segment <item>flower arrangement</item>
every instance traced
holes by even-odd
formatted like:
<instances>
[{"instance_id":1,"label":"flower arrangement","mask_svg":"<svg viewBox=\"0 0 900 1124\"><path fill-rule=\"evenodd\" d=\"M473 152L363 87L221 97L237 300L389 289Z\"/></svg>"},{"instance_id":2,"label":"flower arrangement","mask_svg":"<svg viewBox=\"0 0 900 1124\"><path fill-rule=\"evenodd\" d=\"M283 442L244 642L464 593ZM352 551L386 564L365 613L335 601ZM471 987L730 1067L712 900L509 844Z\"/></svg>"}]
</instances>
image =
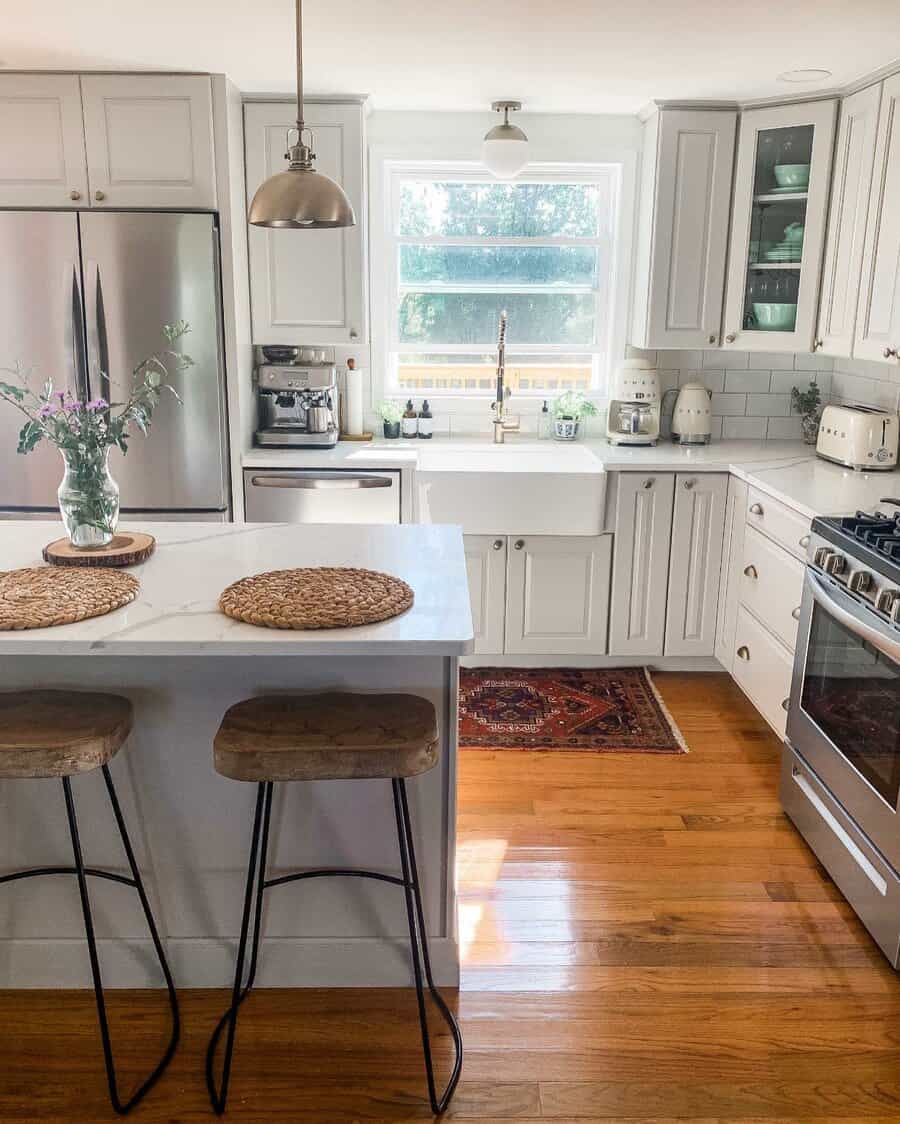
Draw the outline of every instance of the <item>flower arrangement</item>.
<instances>
[{"instance_id":1,"label":"flower arrangement","mask_svg":"<svg viewBox=\"0 0 900 1124\"><path fill-rule=\"evenodd\" d=\"M559 440L574 440L578 435L580 419L584 417L596 415L598 411L596 405L587 398L581 391L570 390L561 394L554 400L552 409L554 417L554 437Z\"/></svg>"},{"instance_id":2,"label":"flower arrangement","mask_svg":"<svg viewBox=\"0 0 900 1124\"><path fill-rule=\"evenodd\" d=\"M817 383L811 379L808 389L801 391L795 385L791 391L791 405L793 410L801 415L801 423L803 439L807 444L815 444L818 436L821 395L820 389Z\"/></svg>"},{"instance_id":3,"label":"flower arrangement","mask_svg":"<svg viewBox=\"0 0 900 1124\"><path fill-rule=\"evenodd\" d=\"M17 408L27 418L19 434L17 452L27 454L46 440L61 452L66 470L58 494L63 521L73 545L87 548L105 545L112 539L118 522L119 490L108 470L108 451L114 446L126 454L133 427L146 436L151 431L152 415L166 391L180 403L181 399L170 382L172 373L182 372L193 366L193 359L173 346L191 330L185 321L162 328L169 348L145 359L134 368L127 398L122 402L110 402L102 397L82 402L68 390L55 390L51 378L36 392L29 384L29 372L19 367L2 371L15 381L0 381L0 399Z\"/></svg>"},{"instance_id":4,"label":"flower arrangement","mask_svg":"<svg viewBox=\"0 0 900 1124\"><path fill-rule=\"evenodd\" d=\"M391 400L385 399L379 404L378 411L383 423L383 430L385 438L398 438L400 434L402 411L398 403Z\"/></svg>"}]
</instances>

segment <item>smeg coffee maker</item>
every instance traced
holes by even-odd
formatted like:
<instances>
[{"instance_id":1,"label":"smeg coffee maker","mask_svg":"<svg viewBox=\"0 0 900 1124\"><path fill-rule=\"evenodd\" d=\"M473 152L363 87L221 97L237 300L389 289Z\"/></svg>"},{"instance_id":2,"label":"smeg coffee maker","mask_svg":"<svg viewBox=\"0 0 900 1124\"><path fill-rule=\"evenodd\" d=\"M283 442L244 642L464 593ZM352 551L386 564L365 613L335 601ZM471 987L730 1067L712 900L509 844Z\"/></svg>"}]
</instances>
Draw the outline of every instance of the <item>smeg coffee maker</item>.
<instances>
[{"instance_id":1,"label":"smeg coffee maker","mask_svg":"<svg viewBox=\"0 0 900 1124\"><path fill-rule=\"evenodd\" d=\"M607 420L607 438L611 445L655 445L659 439L660 427L660 390L657 370L650 361L638 358L625 360L617 366L610 382L610 397Z\"/></svg>"},{"instance_id":2,"label":"smeg coffee maker","mask_svg":"<svg viewBox=\"0 0 900 1124\"><path fill-rule=\"evenodd\" d=\"M264 364L257 368L258 429L255 434L255 445L267 447L334 447L339 436L339 396L335 366L325 364L311 366Z\"/></svg>"}]
</instances>

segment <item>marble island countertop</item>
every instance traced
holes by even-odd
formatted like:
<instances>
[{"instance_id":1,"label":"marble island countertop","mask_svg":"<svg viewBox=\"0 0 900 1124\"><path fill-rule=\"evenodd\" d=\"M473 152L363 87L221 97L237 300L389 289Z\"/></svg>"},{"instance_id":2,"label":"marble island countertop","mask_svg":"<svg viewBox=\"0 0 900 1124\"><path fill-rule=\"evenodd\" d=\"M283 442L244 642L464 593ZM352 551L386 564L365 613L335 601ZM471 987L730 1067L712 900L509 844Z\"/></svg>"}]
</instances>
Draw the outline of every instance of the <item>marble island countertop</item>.
<instances>
[{"instance_id":1,"label":"marble island countertop","mask_svg":"<svg viewBox=\"0 0 900 1124\"><path fill-rule=\"evenodd\" d=\"M461 532L458 527L417 525L398 526L160 523L149 528L157 539L156 551L147 562L130 570L141 582L141 593L132 604L101 617L55 628L0 632L0 655L70 655L83 654L172 656L225 655L308 656L461 655L471 650L473 631ZM260 628L228 618L216 609L221 590L240 578L267 570L318 565L361 567L385 572L405 580L415 591L415 603L407 613L377 624L343 629L289 631ZM38 521L0 521L0 568L6 570L42 565L41 548L60 535L59 523ZM123 521L122 530L144 529Z\"/></svg>"}]
</instances>

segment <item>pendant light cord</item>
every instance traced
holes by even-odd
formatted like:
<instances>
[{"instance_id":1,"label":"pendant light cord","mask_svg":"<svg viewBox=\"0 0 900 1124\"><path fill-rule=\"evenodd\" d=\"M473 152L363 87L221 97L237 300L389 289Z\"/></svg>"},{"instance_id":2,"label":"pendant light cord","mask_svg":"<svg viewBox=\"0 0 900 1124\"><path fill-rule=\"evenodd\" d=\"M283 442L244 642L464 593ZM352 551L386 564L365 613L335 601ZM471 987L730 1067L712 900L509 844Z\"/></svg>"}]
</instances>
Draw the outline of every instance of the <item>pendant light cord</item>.
<instances>
[{"instance_id":1,"label":"pendant light cord","mask_svg":"<svg viewBox=\"0 0 900 1124\"><path fill-rule=\"evenodd\" d=\"M297 127L299 134L299 140L302 145L302 134L304 130L303 87L302 29L302 0L296 0L296 63L297 85Z\"/></svg>"}]
</instances>

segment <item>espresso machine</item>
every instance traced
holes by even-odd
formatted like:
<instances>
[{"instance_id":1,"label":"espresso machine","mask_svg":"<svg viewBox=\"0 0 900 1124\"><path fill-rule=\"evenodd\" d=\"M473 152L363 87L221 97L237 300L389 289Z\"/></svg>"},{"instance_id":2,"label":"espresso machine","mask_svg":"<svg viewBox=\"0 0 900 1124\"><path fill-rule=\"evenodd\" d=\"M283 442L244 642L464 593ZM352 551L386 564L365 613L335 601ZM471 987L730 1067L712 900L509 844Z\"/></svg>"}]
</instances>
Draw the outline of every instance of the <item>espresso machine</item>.
<instances>
[{"instance_id":1,"label":"espresso machine","mask_svg":"<svg viewBox=\"0 0 900 1124\"><path fill-rule=\"evenodd\" d=\"M302 366L289 364L263 364L257 368L257 390L258 428L255 434L255 445L266 447L334 447L339 436L339 396L336 371L333 365Z\"/></svg>"},{"instance_id":2,"label":"espresso machine","mask_svg":"<svg viewBox=\"0 0 900 1124\"><path fill-rule=\"evenodd\" d=\"M658 374L652 363L643 359L628 359L617 365L610 383L610 398L607 420L607 436L611 445L655 445L659 439L660 427L660 390Z\"/></svg>"}]
</instances>

